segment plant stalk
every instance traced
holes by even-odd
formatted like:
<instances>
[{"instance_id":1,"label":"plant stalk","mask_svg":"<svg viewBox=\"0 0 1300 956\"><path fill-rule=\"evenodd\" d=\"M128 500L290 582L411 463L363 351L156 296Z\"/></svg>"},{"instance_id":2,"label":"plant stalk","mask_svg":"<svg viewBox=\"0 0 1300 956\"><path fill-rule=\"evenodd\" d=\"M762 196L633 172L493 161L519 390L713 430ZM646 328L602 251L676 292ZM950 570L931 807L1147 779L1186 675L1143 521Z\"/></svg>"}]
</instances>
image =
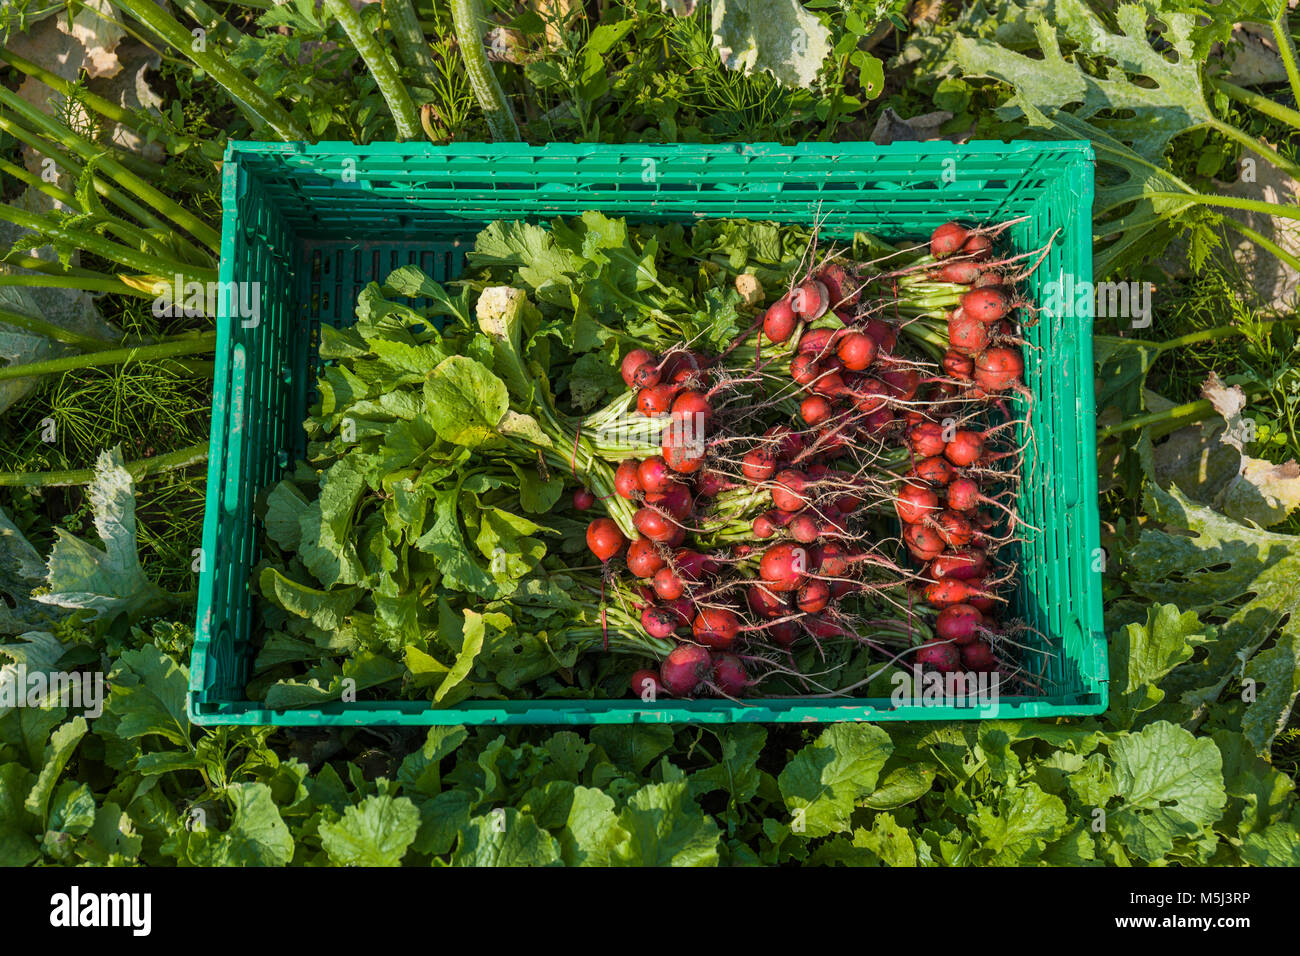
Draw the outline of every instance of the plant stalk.
<instances>
[{"instance_id":1,"label":"plant stalk","mask_svg":"<svg viewBox=\"0 0 1300 956\"><path fill-rule=\"evenodd\" d=\"M156 344L103 350L85 354L68 356L20 365L7 366L0 369L0 381L60 373L78 369L120 364L136 361L142 362L212 351L216 341L216 331L208 331L195 336L187 336Z\"/></svg>"},{"instance_id":2,"label":"plant stalk","mask_svg":"<svg viewBox=\"0 0 1300 956\"><path fill-rule=\"evenodd\" d=\"M370 71L392 114L399 139L407 141L419 138L422 132L417 111L400 78L397 67L387 49L362 24L360 17L347 0L324 0L324 10L338 22Z\"/></svg>"},{"instance_id":3,"label":"plant stalk","mask_svg":"<svg viewBox=\"0 0 1300 956\"><path fill-rule=\"evenodd\" d=\"M519 141L521 137L514 116L497 79L488 62L483 48L482 25L486 19L480 0L451 0L451 10L457 41L473 92L483 112L493 139L497 141Z\"/></svg>"},{"instance_id":4,"label":"plant stalk","mask_svg":"<svg viewBox=\"0 0 1300 956\"><path fill-rule=\"evenodd\" d=\"M134 480L162 472L184 468L208 460L209 446L206 442L189 446L164 455L127 462L124 467ZM0 487L55 487L87 484L95 480L94 468L83 469L37 472L0 472Z\"/></svg>"}]
</instances>

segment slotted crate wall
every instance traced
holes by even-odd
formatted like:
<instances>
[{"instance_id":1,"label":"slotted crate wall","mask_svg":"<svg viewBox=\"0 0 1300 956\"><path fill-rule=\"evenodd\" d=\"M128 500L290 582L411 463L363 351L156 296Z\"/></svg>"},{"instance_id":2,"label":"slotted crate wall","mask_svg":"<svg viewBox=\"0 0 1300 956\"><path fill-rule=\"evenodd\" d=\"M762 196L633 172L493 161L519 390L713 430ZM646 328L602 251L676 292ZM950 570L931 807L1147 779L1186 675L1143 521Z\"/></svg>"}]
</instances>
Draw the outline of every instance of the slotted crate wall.
<instances>
[{"instance_id":1,"label":"slotted crate wall","mask_svg":"<svg viewBox=\"0 0 1300 956\"><path fill-rule=\"evenodd\" d=\"M1023 217L1007 234L1017 252L1040 248L1052 238L1051 250L1024 287L1030 300L1041 303L1045 282L1091 281L1092 151L1086 142L749 145L566 145L268 144L230 143L223 168L222 282L261 282L261 322L254 324L224 309L219 317L213 418L196 641L191 669L190 717L198 724L322 725L890 720L1045 717L1099 713L1107 704L1106 652L1101 613L1096 483L1091 314L1040 313L1027 330L1026 379L1035 399L1026 406L1033 437L1024 454L1019 509L1032 528L1019 546L1016 609L1032 628L1025 660L1042 693L1031 697L1001 697L995 707L895 705L888 699L757 699L740 705L726 700L468 701L446 710L421 702L358 701L307 709L269 710L244 692L258 637L250 579L261 531L253 513L254 498L293 464L305 445L301 423L314 396L315 349L321 323L350 324L358 291L403 264L416 264L437 279L455 278L478 230L494 219L547 220L593 209L643 223L743 217L809 225L816 220L831 239L866 229L887 239L922 238L944 221L991 222Z\"/></svg>"}]
</instances>

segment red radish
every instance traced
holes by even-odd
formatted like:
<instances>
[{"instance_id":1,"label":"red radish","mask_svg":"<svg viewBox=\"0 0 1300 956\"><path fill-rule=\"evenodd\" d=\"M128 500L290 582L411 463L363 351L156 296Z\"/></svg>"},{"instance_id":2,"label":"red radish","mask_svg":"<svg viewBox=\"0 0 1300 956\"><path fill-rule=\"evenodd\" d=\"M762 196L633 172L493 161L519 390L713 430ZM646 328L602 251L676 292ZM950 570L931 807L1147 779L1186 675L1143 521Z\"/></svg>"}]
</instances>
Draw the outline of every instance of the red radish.
<instances>
[{"instance_id":1,"label":"red radish","mask_svg":"<svg viewBox=\"0 0 1300 956\"><path fill-rule=\"evenodd\" d=\"M941 259L958 252L966 241L969 234L968 230L956 223L950 222L939 226L932 233L930 240L930 254L937 259Z\"/></svg>"},{"instance_id":2,"label":"red radish","mask_svg":"<svg viewBox=\"0 0 1300 956\"><path fill-rule=\"evenodd\" d=\"M814 579L809 581L797 591L796 602L800 610L807 613L818 613L826 607L830 599L830 589L826 582Z\"/></svg>"},{"instance_id":3,"label":"red radish","mask_svg":"<svg viewBox=\"0 0 1300 956\"><path fill-rule=\"evenodd\" d=\"M670 482L665 487L664 491L647 494L645 498L645 505L660 509L679 521L685 520L690 514L693 504L689 488L681 482Z\"/></svg>"},{"instance_id":4,"label":"red radish","mask_svg":"<svg viewBox=\"0 0 1300 956\"><path fill-rule=\"evenodd\" d=\"M941 508L938 495L932 490L920 484L904 484L897 495L894 502L900 521L909 525L921 523L930 515L939 512Z\"/></svg>"},{"instance_id":5,"label":"red radish","mask_svg":"<svg viewBox=\"0 0 1300 956\"><path fill-rule=\"evenodd\" d=\"M878 436L892 427L898 419L893 409L886 407L876 410L865 417L860 424L860 430L864 435Z\"/></svg>"},{"instance_id":6,"label":"red radish","mask_svg":"<svg viewBox=\"0 0 1300 956\"><path fill-rule=\"evenodd\" d=\"M1004 281L1004 276L998 271L993 268L982 273L972 284L974 288L991 287L999 287L1003 285Z\"/></svg>"},{"instance_id":7,"label":"red radish","mask_svg":"<svg viewBox=\"0 0 1300 956\"><path fill-rule=\"evenodd\" d=\"M692 429L674 427L682 420L674 419L674 426L664 429L661 448L664 460L672 470L682 474L691 474L698 471L703 467L705 459L705 444L701 435L691 433Z\"/></svg>"},{"instance_id":8,"label":"red radish","mask_svg":"<svg viewBox=\"0 0 1300 956\"><path fill-rule=\"evenodd\" d=\"M680 387L680 386L665 383L642 389L638 392L637 407L641 414L647 417L654 417L668 413Z\"/></svg>"},{"instance_id":9,"label":"red radish","mask_svg":"<svg viewBox=\"0 0 1300 956\"><path fill-rule=\"evenodd\" d=\"M741 696L749 685L748 675L740 658L733 654L723 653L714 656L713 683L718 692L724 696L735 698Z\"/></svg>"},{"instance_id":10,"label":"red radish","mask_svg":"<svg viewBox=\"0 0 1300 956\"><path fill-rule=\"evenodd\" d=\"M818 428L816 434L817 451L820 457L831 459L839 457L847 447L849 442L848 436L841 427L827 422Z\"/></svg>"},{"instance_id":11,"label":"red radish","mask_svg":"<svg viewBox=\"0 0 1300 956\"><path fill-rule=\"evenodd\" d=\"M918 479L922 482L938 487L946 486L953 478L955 474L951 465L945 458L936 456L918 461L905 478L909 479Z\"/></svg>"},{"instance_id":12,"label":"red radish","mask_svg":"<svg viewBox=\"0 0 1300 956\"><path fill-rule=\"evenodd\" d=\"M634 500L639 492L643 491L640 482L638 468L641 462L635 459L628 459L620 462L615 472L614 482L616 493L628 500Z\"/></svg>"},{"instance_id":13,"label":"red radish","mask_svg":"<svg viewBox=\"0 0 1300 956\"><path fill-rule=\"evenodd\" d=\"M588 547L592 552L604 565L621 551L627 542L617 524L611 518L597 518L589 524L586 531L586 539Z\"/></svg>"},{"instance_id":14,"label":"red radish","mask_svg":"<svg viewBox=\"0 0 1300 956\"><path fill-rule=\"evenodd\" d=\"M799 353L791 361L790 367L792 379L799 385L807 386L815 382L822 371L813 356L806 353Z\"/></svg>"},{"instance_id":15,"label":"red radish","mask_svg":"<svg viewBox=\"0 0 1300 956\"><path fill-rule=\"evenodd\" d=\"M669 653L660 667L660 680L668 692L676 696L689 696L695 692L703 682L711 676L712 666L712 656L707 649L691 644L682 644Z\"/></svg>"},{"instance_id":16,"label":"red radish","mask_svg":"<svg viewBox=\"0 0 1300 956\"><path fill-rule=\"evenodd\" d=\"M887 402L890 390L884 383L876 379L868 378L857 387L853 396L854 406L861 412L865 414L871 414L885 406Z\"/></svg>"},{"instance_id":17,"label":"red radish","mask_svg":"<svg viewBox=\"0 0 1300 956\"><path fill-rule=\"evenodd\" d=\"M814 277L825 285L828 291L832 306L853 305L858 301L860 293L851 287L852 279L844 268L836 263L831 263L822 268Z\"/></svg>"},{"instance_id":18,"label":"red radish","mask_svg":"<svg viewBox=\"0 0 1300 956\"><path fill-rule=\"evenodd\" d=\"M684 538L684 530L671 519L649 507L642 507L633 514L633 522L638 531L646 538L657 543L672 544L680 538Z\"/></svg>"},{"instance_id":19,"label":"red radish","mask_svg":"<svg viewBox=\"0 0 1300 956\"><path fill-rule=\"evenodd\" d=\"M856 582L840 580L831 583L831 596L832 600L839 600L848 595L858 590L859 586Z\"/></svg>"},{"instance_id":20,"label":"red radish","mask_svg":"<svg viewBox=\"0 0 1300 956\"><path fill-rule=\"evenodd\" d=\"M961 302L962 311L977 321L986 324L993 323L1005 316L1009 308L1009 303L1001 288L990 286L973 289L962 295Z\"/></svg>"},{"instance_id":21,"label":"red radish","mask_svg":"<svg viewBox=\"0 0 1300 956\"><path fill-rule=\"evenodd\" d=\"M820 575L833 578L843 576L848 570L852 557L846 548L835 542L829 542L814 550L812 565Z\"/></svg>"},{"instance_id":22,"label":"red radish","mask_svg":"<svg viewBox=\"0 0 1300 956\"><path fill-rule=\"evenodd\" d=\"M837 339L844 330L836 330L821 328L808 330L800 339L797 350L800 353L812 354L815 358L822 359L834 352Z\"/></svg>"},{"instance_id":23,"label":"red radish","mask_svg":"<svg viewBox=\"0 0 1300 956\"><path fill-rule=\"evenodd\" d=\"M795 312L791 305L790 296L785 296L780 299L768 308L764 316L763 325L764 334L771 342L780 343L787 341L794 332L796 321Z\"/></svg>"},{"instance_id":24,"label":"red radish","mask_svg":"<svg viewBox=\"0 0 1300 956\"><path fill-rule=\"evenodd\" d=\"M688 625L691 621L695 613L695 608L694 603L687 598L683 597L667 602L665 606L673 613L678 623L678 627Z\"/></svg>"},{"instance_id":25,"label":"red radish","mask_svg":"<svg viewBox=\"0 0 1300 956\"><path fill-rule=\"evenodd\" d=\"M898 334L897 327L881 319L872 317L862 325L862 330L877 342L879 353L886 354L891 353L896 343Z\"/></svg>"},{"instance_id":26,"label":"red radish","mask_svg":"<svg viewBox=\"0 0 1300 956\"><path fill-rule=\"evenodd\" d=\"M850 492L841 494L834 499L834 507L843 515L850 515L862 509L867 503L867 499L858 494Z\"/></svg>"},{"instance_id":27,"label":"red radish","mask_svg":"<svg viewBox=\"0 0 1300 956\"><path fill-rule=\"evenodd\" d=\"M701 369L700 359L692 352L684 350L677 350L672 352L662 361L661 381L677 384L682 384Z\"/></svg>"},{"instance_id":28,"label":"red radish","mask_svg":"<svg viewBox=\"0 0 1300 956\"><path fill-rule=\"evenodd\" d=\"M801 318L811 321L819 318L826 313L831 304L829 292L826 286L816 279L806 281L795 287L790 296L790 303L795 313Z\"/></svg>"},{"instance_id":29,"label":"red radish","mask_svg":"<svg viewBox=\"0 0 1300 956\"><path fill-rule=\"evenodd\" d=\"M720 566L714 558L706 554L687 549L683 549L676 552L673 559L679 573L687 581L697 582L718 573Z\"/></svg>"},{"instance_id":30,"label":"red radish","mask_svg":"<svg viewBox=\"0 0 1300 956\"><path fill-rule=\"evenodd\" d=\"M974 377L977 385L987 391L996 393L1015 388L1019 383L1024 371L1024 359L1017 350L1005 347L994 347L986 350L976 357Z\"/></svg>"},{"instance_id":31,"label":"red radish","mask_svg":"<svg viewBox=\"0 0 1300 956\"><path fill-rule=\"evenodd\" d=\"M769 449L765 447L759 447L748 451L742 460L742 474L749 480L755 482L765 481L774 474L776 467L776 460Z\"/></svg>"},{"instance_id":32,"label":"red radish","mask_svg":"<svg viewBox=\"0 0 1300 956\"><path fill-rule=\"evenodd\" d=\"M965 602L975 607L988 618L992 618L997 609L997 602L990 596L982 594L968 598Z\"/></svg>"},{"instance_id":33,"label":"red radish","mask_svg":"<svg viewBox=\"0 0 1300 956\"><path fill-rule=\"evenodd\" d=\"M773 505L780 510L790 512L798 511L807 505L809 500L806 495L807 477L803 472L793 469L785 469L775 475L771 494Z\"/></svg>"},{"instance_id":34,"label":"red radish","mask_svg":"<svg viewBox=\"0 0 1300 956\"><path fill-rule=\"evenodd\" d=\"M836 352L846 368L855 371L862 371L869 367L875 360L879 350L879 344L870 336L861 332L852 332L840 339Z\"/></svg>"},{"instance_id":35,"label":"red radish","mask_svg":"<svg viewBox=\"0 0 1300 956\"><path fill-rule=\"evenodd\" d=\"M763 433L763 437L771 441L770 447L774 456L779 459L791 459L800 453L803 449L803 443L800 435L787 426L779 425L768 429Z\"/></svg>"},{"instance_id":36,"label":"red radish","mask_svg":"<svg viewBox=\"0 0 1300 956\"><path fill-rule=\"evenodd\" d=\"M658 672L648 669L639 669L633 673L630 683L633 695L652 701L665 693L665 688L661 682Z\"/></svg>"},{"instance_id":37,"label":"red radish","mask_svg":"<svg viewBox=\"0 0 1300 956\"><path fill-rule=\"evenodd\" d=\"M984 641L974 641L961 648L961 658L966 667L973 671L982 672L994 671L997 667L998 662L989 644Z\"/></svg>"},{"instance_id":38,"label":"red radish","mask_svg":"<svg viewBox=\"0 0 1300 956\"><path fill-rule=\"evenodd\" d=\"M961 250L964 255L968 255L978 259L985 259L992 252L992 242L986 235L974 234L969 236L963 244Z\"/></svg>"},{"instance_id":39,"label":"red radish","mask_svg":"<svg viewBox=\"0 0 1300 956\"><path fill-rule=\"evenodd\" d=\"M894 397L905 402L911 401L915 396L920 386L920 373L913 369L891 369L879 372L879 378L886 386Z\"/></svg>"},{"instance_id":40,"label":"red radish","mask_svg":"<svg viewBox=\"0 0 1300 956\"><path fill-rule=\"evenodd\" d=\"M919 647L915 658L918 663L922 665L944 673L960 670L962 660L960 652L952 643L929 642Z\"/></svg>"},{"instance_id":41,"label":"red radish","mask_svg":"<svg viewBox=\"0 0 1300 956\"><path fill-rule=\"evenodd\" d=\"M778 618L787 615L790 611L788 602L786 598L761 585L748 587L746 596L750 608L756 613L765 618Z\"/></svg>"},{"instance_id":42,"label":"red radish","mask_svg":"<svg viewBox=\"0 0 1300 956\"><path fill-rule=\"evenodd\" d=\"M813 385L813 391L818 394L824 396L836 397L846 392L846 385L842 376L836 371L828 371L821 375Z\"/></svg>"},{"instance_id":43,"label":"red radish","mask_svg":"<svg viewBox=\"0 0 1300 956\"><path fill-rule=\"evenodd\" d=\"M983 615L971 605L958 603L947 606L938 615L935 622L935 633L943 639L953 641L958 644L968 644L977 638L983 623Z\"/></svg>"},{"instance_id":44,"label":"red radish","mask_svg":"<svg viewBox=\"0 0 1300 956\"><path fill-rule=\"evenodd\" d=\"M817 519L806 511L795 516L790 523L789 528L792 537L801 543L811 543L817 539L819 532Z\"/></svg>"},{"instance_id":45,"label":"red radish","mask_svg":"<svg viewBox=\"0 0 1300 956\"><path fill-rule=\"evenodd\" d=\"M976 365L973 358L950 349L944 355L942 361L942 367L946 374L962 382L967 382L971 380Z\"/></svg>"},{"instance_id":46,"label":"red radish","mask_svg":"<svg viewBox=\"0 0 1300 956\"><path fill-rule=\"evenodd\" d=\"M949 510L944 510L934 517L934 527L947 545L954 548L963 548L969 544L974 534L974 530L967 518L957 512Z\"/></svg>"},{"instance_id":47,"label":"red radish","mask_svg":"<svg viewBox=\"0 0 1300 956\"><path fill-rule=\"evenodd\" d=\"M657 361L651 360L637 367L633 373L633 386L640 389L648 388L659 384L661 377L661 371Z\"/></svg>"},{"instance_id":48,"label":"red radish","mask_svg":"<svg viewBox=\"0 0 1300 956\"><path fill-rule=\"evenodd\" d=\"M949 507L960 512L973 512L985 499L977 483L972 479L965 477L959 477L953 479L947 487L947 502Z\"/></svg>"},{"instance_id":49,"label":"red radish","mask_svg":"<svg viewBox=\"0 0 1300 956\"><path fill-rule=\"evenodd\" d=\"M638 538L629 545L626 560L629 571L634 575L640 578L652 578L657 571L664 567L665 563L654 544L646 538Z\"/></svg>"},{"instance_id":50,"label":"red radish","mask_svg":"<svg viewBox=\"0 0 1300 956\"><path fill-rule=\"evenodd\" d=\"M988 347L990 340L989 328L961 310L957 310L952 313L948 321L948 331L950 350L963 355L972 356Z\"/></svg>"},{"instance_id":51,"label":"red radish","mask_svg":"<svg viewBox=\"0 0 1300 956\"><path fill-rule=\"evenodd\" d=\"M805 582L809 564L807 550L801 546L784 543L769 547L760 561L759 574L769 589L779 592L787 592L797 590Z\"/></svg>"},{"instance_id":52,"label":"red radish","mask_svg":"<svg viewBox=\"0 0 1300 956\"><path fill-rule=\"evenodd\" d=\"M643 490L648 493L663 493L672 485L678 483L676 477L672 473L663 457L659 456L652 456L639 463L637 470L638 483Z\"/></svg>"},{"instance_id":53,"label":"red radish","mask_svg":"<svg viewBox=\"0 0 1300 956\"><path fill-rule=\"evenodd\" d=\"M976 262L969 260L957 260L944 263L934 274L935 278L943 282L968 285L974 283L981 274L981 266Z\"/></svg>"},{"instance_id":54,"label":"red radish","mask_svg":"<svg viewBox=\"0 0 1300 956\"><path fill-rule=\"evenodd\" d=\"M988 571L988 558L986 552L978 548L973 548L946 552L935 558L930 567L930 575L935 578L953 578L967 580L982 578Z\"/></svg>"},{"instance_id":55,"label":"red radish","mask_svg":"<svg viewBox=\"0 0 1300 956\"><path fill-rule=\"evenodd\" d=\"M760 514L753 519L751 525L751 529L754 536L760 539L766 539L772 537L776 530L776 525L767 514Z\"/></svg>"},{"instance_id":56,"label":"red radish","mask_svg":"<svg viewBox=\"0 0 1300 956\"><path fill-rule=\"evenodd\" d=\"M967 467L973 464L980 458L984 451L984 438L982 434L973 430L961 429L956 431L944 450L944 456L953 464L959 467Z\"/></svg>"},{"instance_id":57,"label":"red radish","mask_svg":"<svg viewBox=\"0 0 1300 956\"><path fill-rule=\"evenodd\" d=\"M573 493L572 502L575 509L581 511L587 510L594 506L596 502L596 497L591 491L584 487L576 489Z\"/></svg>"},{"instance_id":58,"label":"red radish","mask_svg":"<svg viewBox=\"0 0 1300 956\"><path fill-rule=\"evenodd\" d=\"M727 650L733 645L739 633L740 621L735 613L725 608L707 606L700 608L692 624L693 635L697 642L715 650Z\"/></svg>"},{"instance_id":59,"label":"red radish","mask_svg":"<svg viewBox=\"0 0 1300 956\"><path fill-rule=\"evenodd\" d=\"M738 486L727 475L719 471L710 469L702 472L698 477L696 483L697 494L706 498L712 498L725 491Z\"/></svg>"},{"instance_id":60,"label":"red radish","mask_svg":"<svg viewBox=\"0 0 1300 956\"><path fill-rule=\"evenodd\" d=\"M908 442L914 453L920 457L927 458L943 454L946 442L943 436L944 428L936 423L926 422L914 426L908 433Z\"/></svg>"},{"instance_id":61,"label":"red radish","mask_svg":"<svg viewBox=\"0 0 1300 956\"><path fill-rule=\"evenodd\" d=\"M765 629L764 634L774 643L783 648L789 648L795 643L802 633L794 621L784 621L775 624Z\"/></svg>"},{"instance_id":62,"label":"red radish","mask_svg":"<svg viewBox=\"0 0 1300 956\"><path fill-rule=\"evenodd\" d=\"M643 610L640 620L643 627L649 635L658 639L663 639L671 637L680 625L678 617L672 609L659 605L650 605Z\"/></svg>"},{"instance_id":63,"label":"red radish","mask_svg":"<svg viewBox=\"0 0 1300 956\"><path fill-rule=\"evenodd\" d=\"M845 628L821 615L808 615L802 622L807 631L817 638L829 638L838 637L849 633Z\"/></svg>"},{"instance_id":64,"label":"red radish","mask_svg":"<svg viewBox=\"0 0 1300 956\"><path fill-rule=\"evenodd\" d=\"M928 561L936 557L945 550L945 545L942 539L935 531L924 524L909 524L904 527L902 536L905 544L914 557L921 561Z\"/></svg>"},{"instance_id":65,"label":"red radish","mask_svg":"<svg viewBox=\"0 0 1300 956\"><path fill-rule=\"evenodd\" d=\"M626 385L630 388L637 387L634 381L634 374L643 364L654 363L656 359L653 353L643 348L638 348L626 353L621 362L621 375Z\"/></svg>"},{"instance_id":66,"label":"red radish","mask_svg":"<svg viewBox=\"0 0 1300 956\"><path fill-rule=\"evenodd\" d=\"M704 392L692 388L679 394L673 402L671 412L674 419L683 419L696 431L692 433L702 437L712 421L713 411Z\"/></svg>"},{"instance_id":67,"label":"red radish","mask_svg":"<svg viewBox=\"0 0 1300 956\"><path fill-rule=\"evenodd\" d=\"M800 415L806 423L812 426L818 425L830 418L834 412L831 403L823 396L810 396L802 401L800 405Z\"/></svg>"},{"instance_id":68,"label":"red radish","mask_svg":"<svg viewBox=\"0 0 1300 956\"><path fill-rule=\"evenodd\" d=\"M954 578L944 578L926 584L922 591L923 600L932 607L943 608L954 604L971 603L971 598L986 596L980 581L970 582Z\"/></svg>"},{"instance_id":69,"label":"red radish","mask_svg":"<svg viewBox=\"0 0 1300 956\"><path fill-rule=\"evenodd\" d=\"M663 600L671 601L681 597L686 589L682 577L671 568L666 566L659 569L653 577L653 585L656 595Z\"/></svg>"}]
</instances>

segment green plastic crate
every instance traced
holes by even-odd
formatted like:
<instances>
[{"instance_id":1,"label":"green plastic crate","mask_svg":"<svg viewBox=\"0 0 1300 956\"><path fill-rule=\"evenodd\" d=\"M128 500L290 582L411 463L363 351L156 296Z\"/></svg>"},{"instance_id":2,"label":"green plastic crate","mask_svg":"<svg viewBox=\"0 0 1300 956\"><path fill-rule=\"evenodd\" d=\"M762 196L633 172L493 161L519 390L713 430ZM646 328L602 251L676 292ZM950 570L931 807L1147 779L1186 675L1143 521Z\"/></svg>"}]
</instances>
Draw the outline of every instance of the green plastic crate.
<instances>
[{"instance_id":1,"label":"green plastic crate","mask_svg":"<svg viewBox=\"0 0 1300 956\"><path fill-rule=\"evenodd\" d=\"M438 279L454 278L476 233L492 219L544 220L592 209L642 222L731 217L809 224L816 218L833 239L864 229L890 239L923 238L937 225L953 218L978 222L1026 217L1008 233L1016 250L1036 249L1055 233L1053 248L1026 286L1035 300L1047 281L1091 281L1092 149L1084 142L747 145L558 145L270 144L235 142L228 147L223 168L222 282L261 282L261 321L253 326L224 306L220 314L197 633L191 668L190 714L197 724L360 725L898 720L1049 717L1100 713L1107 705L1107 654L1102 626L1090 305L1064 317L1045 310L1029 330L1026 379L1035 396L1032 419L1036 442L1025 455L1020 511L1040 531L1021 546L1016 611L1043 636L1028 658L1044 696L1000 698L995 708L895 705L888 699L726 701L626 700L472 701L441 710L422 702L342 702L314 709L271 710L245 696L259 629L249 584L261 530L253 515L253 500L301 455L305 441L301 424L314 393L314 360L319 324L350 325L358 290L403 264L414 263Z\"/></svg>"}]
</instances>

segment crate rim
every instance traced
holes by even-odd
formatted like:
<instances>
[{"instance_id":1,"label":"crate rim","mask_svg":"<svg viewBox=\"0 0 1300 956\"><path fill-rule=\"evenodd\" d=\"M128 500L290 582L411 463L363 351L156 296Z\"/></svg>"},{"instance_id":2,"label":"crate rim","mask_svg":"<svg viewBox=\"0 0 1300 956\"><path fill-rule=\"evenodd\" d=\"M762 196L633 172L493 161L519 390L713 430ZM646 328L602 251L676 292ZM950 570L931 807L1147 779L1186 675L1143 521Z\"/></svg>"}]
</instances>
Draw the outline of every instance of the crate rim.
<instances>
[{"instance_id":1,"label":"crate rim","mask_svg":"<svg viewBox=\"0 0 1300 956\"><path fill-rule=\"evenodd\" d=\"M313 708L272 709L250 699L197 704L213 640L211 596L201 582L186 704L191 722L198 725L271 724L277 726L360 726L458 724L515 724L592 725L604 723L723 722L928 721L1089 716L1105 712L1109 703L1108 642L1099 620L1083 637L1083 656L1076 662L1090 686L1086 692L1032 698L1002 697L992 718L982 718L973 707L907 705L905 715L880 705L882 698L846 698L841 705L788 697L726 710L713 701L670 701L651 706L625 699L533 700L509 701L524 708L512 713L495 701L466 701L449 710L436 709L421 701L372 701ZM227 141L222 170L222 234L219 282L232 280L235 231L240 222L234 201L241 159L305 157L314 158L360 156L543 157L682 155L763 157L804 155L825 160L882 155L1056 154L1059 163L1051 169L1055 175L1095 164L1094 146L1087 140L1011 140L898 142L887 144L863 142L781 144L773 142L705 144L679 143L593 144L461 143L447 144L382 142L363 145L345 141L294 142ZM1089 174L1075 191L1089 227L1094 181ZM205 501L203 545L210 548L210 512L219 505L210 480ZM228 317L221 316L218 327L218 350L230 348ZM534 720L528 711L554 712L560 719ZM1086 227L1088 275L1091 280L1091 229ZM219 451L215 426L210 435L210 455ZM1095 492L1096 475L1081 490ZM1091 357L1091 334L1082 336ZM629 711L631 720L611 715ZM218 400L214 394L213 419L215 423ZM585 709L598 702L603 710ZM1095 437L1087 445L1095 452Z\"/></svg>"}]
</instances>

